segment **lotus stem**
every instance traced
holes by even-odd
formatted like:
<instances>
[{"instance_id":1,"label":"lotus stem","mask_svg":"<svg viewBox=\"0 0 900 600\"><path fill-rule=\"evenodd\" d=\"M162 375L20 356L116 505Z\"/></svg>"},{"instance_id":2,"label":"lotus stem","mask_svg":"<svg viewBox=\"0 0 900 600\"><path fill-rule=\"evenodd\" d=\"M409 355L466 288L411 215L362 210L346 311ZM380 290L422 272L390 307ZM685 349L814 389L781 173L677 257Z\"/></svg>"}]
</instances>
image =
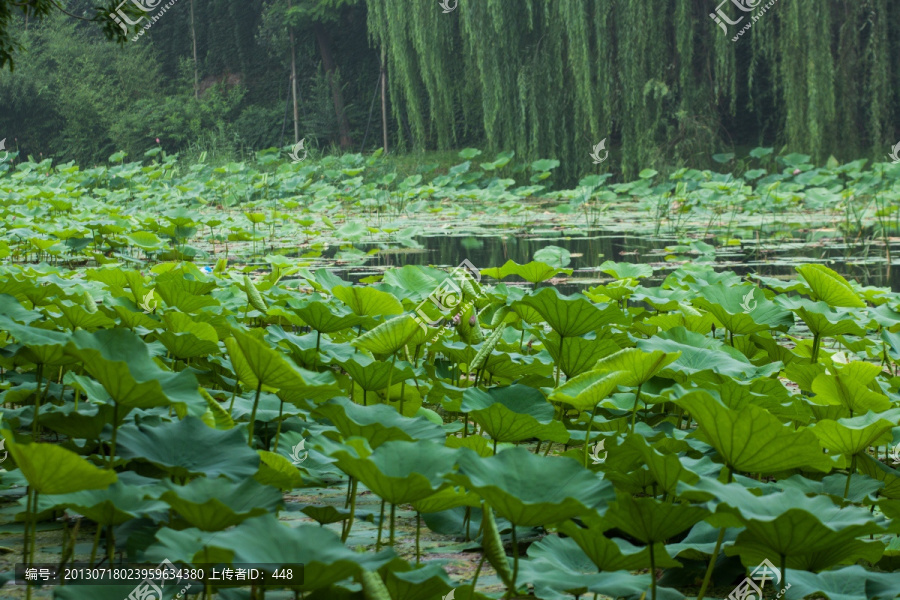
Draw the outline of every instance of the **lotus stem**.
<instances>
[{"instance_id":1,"label":"lotus stem","mask_svg":"<svg viewBox=\"0 0 900 600\"><path fill-rule=\"evenodd\" d=\"M651 596L652 600L657 600L657 593L656 570L656 564L654 550L654 543L652 540L649 547L650 568L651 584Z\"/></svg>"},{"instance_id":2,"label":"lotus stem","mask_svg":"<svg viewBox=\"0 0 900 600\"><path fill-rule=\"evenodd\" d=\"M396 358L396 353L395 351L391 364L391 369L389 373L386 390L385 391L385 402L389 404L390 402L390 391ZM401 415L402 413L402 398L401 400Z\"/></svg>"},{"instance_id":3,"label":"lotus stem","mask_svg":"<svg viewBox=\"0 0 900 600\"><path fill-rule=\"evenodd\" d=\"M356 503L357 480L353 478L350 505L350 515L348 519L344 533L342 536L342 542L346 542L348 538L354 522Z\"/></svg>"},{"instance_id":4,"label":"lotus stem","mask_svg":"<svg viewBox=\"0 0 900 600\"><path fill-rule=\"evenodd\" d=\"M381 548L381 544L382 530L384 518L384 510L385 502L382 498L380 514L376 544L376 552L379 552Z\"/></svg>"},{"instance_id":5,"label":"lotus stem","mask_svg":"<svg viewBox=\"0 0 900 600\"><path fill-rule=\"evenodd\" d=\"M253 447L253 443L255 420L256 416L261 393L262 383L260 379L257 385L253 407L248 428L248 445L251 449Z\"/></svg>"},{"instance_id":6,"label":"lotus stem","mask_svg":"<svg viewBox=\"0 0 900 600\"><path fill-rule=\"evenodd\" d=\"M641 389L643 384L640 384L637 388L634 405L632 413L631 425L630 432L634 434L636 423L636 416L639 404L640 397L641 393Z\"/></svg>"},{"instance_id":7,"label":"lotus stem","mask_svg":"<svg viewBox=\"0 0 900 600\"><path fill-rule=\"evenodd\" d=\"M115 545L113 525L109 523L107 530L107 556L110 566L113 566L114 562L115 552Z\"/></svg>"},{"instance_id":8,"label":"lotus stem","mask_svg":"<svg viewBox=\"0 0 900 600\"><path fill-rule=\"evenodd\" d=\"M39 428L38 421L41 402L41 389L43 374L43 363L38 363L36 371L36 380L37 386L35 392L34 412L32 426L32 437L35 442L37 439Z\"/></svg>"},{"instance_id":9,"label":"lotus stem","mask_svg":"<svg viewBox=\"0 0 900 600\"><path fill-rule=\"evenodd\" d=\"M274 442L273 452L277 452L278 443L281 429L282 425L282 418L284 401L282 400L280 403L279 411L278 422L276 430L275 443Z\"/></svg>"},{"instance_id":10,"label":"lotus stem","mask_svg":"<svg viewBox=\"0 0 900 600\"><path fill-rule=\"evenodd\" d=\"M599 405L599 401L594 407L591 413L590 419L588 423L585 437L584 454L584 464L587 468L590 440L590 435L593 421L595 417Z\"/></svg>"},{"instance_id":11,"label":"lotus stem","mask_svg":"<svg viewBox=\"0 0 900 600\"><path fill-rule=\"evenodd\" d=\"M564 341L565 337L560 334L559 357L559 364L562 362ZM555 385L558 388L560 384L560 377L561 367L558 363L556 366L557 367Z\"/></svg>"},{"instance_id":12,"label":"lotus stem","mask_svg":"<svg viewBox=\"0 0 900 600\"><path fill-rule=\"evenodd\" d=\"M30 525L32 494L33 490L31 486L28 486L26 490L26 510L24 527L23 544L22 561L27 568L28 564L28 558L29 554L28 547L28 538Z\"/></svg>"},{"instance_id":13,"label":"lotus stem","mask_svg":"<svg viewBox=\"0 0 900 600\"><path fill-rule=\"evenodd\" d=\"M781 553L780 558L780 568L782 577L781 581L782 589L786 589L786 555Z\"/></svg>"},{"instance_id":14,"label":"lotus stem","mask_svg":"<svg viewBox=\"0 0 900 600\"><path fill-rule=\"evenodd\" d=\"M36 546L37 514L39 493L36 489L32 489L32 504L29 517L29 520L31 524L31 542L29 546L29 557L27 563L29 566L33 566ZM29 596L30 594L30 587L29 589Z\"/></svg>"},{"instance_id":15,"label":"lotus stem","mask_svg":"<svg viewBox=\"0 0 900 600\"><path fill-rule=\"evenodd\" d=\"M390 545L393 549L395 542L395 513L396 505L393 503L391 503L390 508L390 517L389 540Z\"/></svg>"},{"instance_id":16,"label":"lotus stem","mask_svg":"<svg viewBox=\"0 0 900 600\"><path fill-rule=\"evenodd\" d=\"M853 454L850 467L848 471L843 497L846 502L847 497L849 493L852 475L856 468L857 456Z\"/></svg>"},{"instance_id":17,"label":"lotus stem","mask_svg":"<svg viewBox=\"0 0 900 600\"><path fill-rule=\"evenodd\" d=\"M816 365L820 346L821 337L819 333L814 334L812 353L812 363Z\"/></svg>"},{"instance_id":18,"label":"lotus stem","mask_svg":"<svg viewBox=\"0 0 900 600\"><path fill-rule=\"evenodd\" d=\"M415 540L416 556L416 565L420 564L420 555L421 557L420 548L420 538L421 516L417 510L416 517L416 536Z\"/></svg>"},{"instance_id":19,"label":"lotus stem","mask_svg":"<svg viewBox=\"0 0 900 600\"><path fill-rule=\"evenodd\" d=\"M118 402L113 401L113 429L110 447L110 453L108 466L111 471L114 469L114 459L116 451L117 439L118 417Z\"/></svg>"},{"instance_id":20,"label":"lotus stem","mask_svg":"<svg viewBox=\"0 0 900 600\"><path fill-rule=\"evenodd\" d=\"M99 541L102 529L102 527L98 522L96 525L96 530L90 558L90 565L93 567L96 557L96 553L99 546Z\"/></svg>"},{"instance_id":21,"label":"lotus stem","mask_svg":"<svg viewBox=\"0 0 900 600\"><path fill-rule=\"evenodd\" d=\"M471 586L471 597L475 596L476 587L479 576L486 558L486 556L483 552L477 567Z\"/></svg>"},{"instance_id":22,"label":"lotus stem","mask_svg":"<svg viewBox=\"0 0 900 600\"><path fill-rule=\"evenodd\" d=\"M713 552L710 558L704 578L696 600L703 600L705 594L711 581L712 575L719 551L724 540L726 528L722 527L719 532ZM729 465L727 472L727 483L731 483L733 476L733 470Z\"/></svg>"},{"instance_id":23,"label":"lotus stem","mask_svg":"<svg viewBox=\"0 0 900 600\"><path fill-rule=\"evenodd\" d=\"M512 582L507 591L507 597L512 599L512 595L516 593L517 589L517 577L519 566L519 558L517 536L515 523L511 523L512 527L512 531L511 535L512 539L513 561L513 565Z\"/></svg>"}]
</instances>

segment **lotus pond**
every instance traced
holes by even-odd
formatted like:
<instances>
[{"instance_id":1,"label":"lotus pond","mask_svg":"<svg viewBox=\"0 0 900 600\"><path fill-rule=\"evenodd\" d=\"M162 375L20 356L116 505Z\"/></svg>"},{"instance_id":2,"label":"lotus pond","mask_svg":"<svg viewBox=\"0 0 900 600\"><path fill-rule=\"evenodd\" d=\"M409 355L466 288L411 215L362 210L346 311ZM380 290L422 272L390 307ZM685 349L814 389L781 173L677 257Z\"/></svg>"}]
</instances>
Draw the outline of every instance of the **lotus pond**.
<instances>
[{"instance_id":1,"label":"lotus pond","mask_svg":"<svg viewBox=\"0 0 900 600\"><path fill-rule=\"evenodd\" d=\"M760 584L767 598L891 599L900 596L900 285L890 263L897 240L900 165L811 165L808 157L757 149L744 159L719 156L727 174L682 169L667 177L645 170L637 182L611 183L609 174L586 176L575 189L551 190L555 160L516 165L510 152L483 163L470 148L452 168L401 174L378 156L346 155L293 165L266 151L253 164L183 165L155 150L131 164L121 152L94 169L32 161L0 165L0 370L4 597L121 600L134 595L136 585L15 585L13 565L236 565L304 566L302 581L263 586L221 581L162 586L162 598L435 600L441 598L724 598Z\"/></svg>"}]
</instances>

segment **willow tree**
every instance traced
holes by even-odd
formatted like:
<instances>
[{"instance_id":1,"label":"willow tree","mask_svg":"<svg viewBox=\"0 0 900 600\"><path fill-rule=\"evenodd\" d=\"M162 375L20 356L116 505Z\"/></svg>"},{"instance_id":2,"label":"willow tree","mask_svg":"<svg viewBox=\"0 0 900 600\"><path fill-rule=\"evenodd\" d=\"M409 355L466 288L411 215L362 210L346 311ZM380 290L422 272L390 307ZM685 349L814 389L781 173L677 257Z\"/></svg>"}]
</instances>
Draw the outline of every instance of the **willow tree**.
<instances>
[{"instance_id":1,"label":"willow tree","mask_svg":"<svg viewBox=\"0 0 900 600\"><path fill-rule=\"evenodd\" d=\"M387 53L392 112L398 127L395 135L417 147L445 148L482 139L491 149L514 149L520 156L558 158L568 173L583 173L590 165L590 147L605 137L627 176L644 167L707 159L712 152L734 145L778 144L822 159L831 154L844 159L896 142L897 96L900 76L900 3L883 0L792 0L768 4L762 0L735 0L717 5L716 0L460 0L457 9L444 13L437 1L367 0L371 44ZM733 25L709 17L719 9Z\"/></svg>"}]
</instances>

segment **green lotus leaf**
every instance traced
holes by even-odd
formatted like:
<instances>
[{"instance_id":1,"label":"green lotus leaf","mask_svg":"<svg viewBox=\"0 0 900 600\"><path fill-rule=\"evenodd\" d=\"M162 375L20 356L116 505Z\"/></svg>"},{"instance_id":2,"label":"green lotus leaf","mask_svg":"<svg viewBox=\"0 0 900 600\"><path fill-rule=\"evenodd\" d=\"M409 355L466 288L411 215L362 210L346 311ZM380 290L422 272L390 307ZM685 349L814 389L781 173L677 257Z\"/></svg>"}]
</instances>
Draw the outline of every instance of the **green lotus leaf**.
<instances>
[{"instance_id":1,"label":"green lotus leaf","mask_svg":"<svg viewBox=\"0 0 900 600\"><path fill-rule=\"evenodd\" d=\"M254 479L260 483L269 486L273 486L284 491L288 491L303 486L303 480L296 466L285 457L280 454L263 450L258 450L260 457L259 471L254 475Z\"/></svg>"},{"instance_id":2,"label":"green lotus leaf","mask_svg":"<svg viewBox=\"0 0 900 600\"><path fill-rule=\"evenodd\" d=\"M884 484L884 488L880 490L879 495L889 498L893 498L900 499L900 470L891 467L865 454L860 454L857 458L857 467L860 472Z\"/></svg>"},{"instance_id":3,"label":"green lotus leaf","mask_svg":"<svg viewBox=\"0 0 900 600\"><path fill-rule=\"evenodd\" d=\"M151 515L155 513L163 514L169 509L165 503L155 499L144 499L150 491L143 486L127 485L121 481L117 481L103 490L93 489L52 496L41 496L39 506L46 503L48 507L67 508L101 525L119 525L132 519Z\"/></svg>"},{"instance_id":4,"label":"green lotus leaf","mask_svg":"<svg viewBox=\"0 0 900 600\"><path fill-rule=\"evenodd\" d=\"M744 335L771 329L787 330L793 323L792 314L775 303L768 300L760 289L751 285L726 287L720 283L701 289L701 297L692 300L692 304L711 312L722 325L733 334Z\"/></svg>"},{"instance_id":5,"label":"green lotus leaf","mask_svg":"<svg viewBox=\"0 0 900 600\"><path fill-rule=\"evenodd\" d=\"M403 362L396 364L392 362L377 361L363 354L356 354L348 360L343 361L335 360L350 376L355 384L368 391L383 391L391 380L394 384L413 378L414 374L409 363Z\"/></svg>"},{"instance_id":6,"label":"green lotus leaf","mask_svg":"<svg viewBox=\"0 0 900 600\"><path fill-rule=\"evenodd\" d=\"M321 301L311 301L300 307L291 310L313 329L321 333L334 333L357 325L363 321L360 317L341 308L331 306Z\"/></svg>"},{"instance_id":7,"label":"green lotus leaf","mask_svg":"<svg viewBox=\"0 0 900 600\"><path fill-rule=\"evenodd\" d=\"M368 286L335 286L331 291L334 296L346 304L356 315L365 316L377 316L398 315L403 313L403 306L392 294L378 290Z\"/></svg>"},{"instance_id":8,"label":"green lotus leaf","mask_svg":"<svg viewBox=\"0 0 900 600\"><path fill-rule=\"evenodd\" d=\"M182 359L213 355L220 353L218 342L218 337L214 328L207 323L194 321L191 317L184 313L178 312L167 312L162 316L167 328L164 332L157 334L159 341L175 356Z\"/></svg>"},{"instance_id":9,"label":"green lotus leaf","mask_svg":"<svg viewBox=\"0 0 900 600\"><path fill-rule=\"evenodd\" d=\"M779 371L780 364L776 363L757 368L742 354L734 348L724 345L720 340L711 340L702 334L688 331L681 326L661 333L651 339L639 340L637 344L638 348L645 351L659 351L681 354L667 366L666 373L670 373L681 382L695 380L702 371L710 371L720 376L719 380L729 376L740 379L750 379Z\"/></svg>"},{"instance_id":10,"label":"green lotus leaf","mask_svg":"<svg viewBox=\"0 0 900 600\"><path fill-rule=\"evenodd\" d=\"M664 502L648 497L633 497L629 494L617 493L615 502L611 503L605 512L604 519L611 525L648 544L662 542L692 527L710 513L705 507L679 503Z\"/></svg>"},{"instance_id":11,"label":"green lotus leaf","mask_svg":"<svg viewBox=\"0 0 900 600\"><path fill-rule=\"evenodd\" d=\"M602 571L631 570L638 570L649 566L649 546L636 546L624 539L605 537L604 532L610 528L605 521L599 520L585 527L580 527L570 520L559 526L559 531L569 537L572 542L566 541L566 545L571 545L573 541L595 566ZM665 551L657 552L658 558L657 565L661 567L671 567L682 566L679 562L671 559ZM662 550L662 543L658 546Z\"/></svg>"},{"instance_id":12,"label":"green lotus leaf","mask_svg":"<svg viewBox=\"0 0 900 600\"><path fill-rule=\"evenodd\" d=\"M209 307L219 307L219 302L207 293L216 286L213 282L212 288L206 289L206 285L190 289L183 288L180 282L174 280L162 281L157 277L154 292L160 296L167 306L176 308L188 314L196 314Z\"/></svg>"},{"instance_id":13,"label":"green lotus leaf","mask_svg":"<svg viewBox=\"0 0 900 600\"><path fill-rule=\"evenodd\" d=\"M870 499L874 500L885 486L884 482L880 481L868 476L854 473L847 488L847 475L842 473L836 473L826 477L821 481L815 481L799 475L795 475L789 478L780 480L774 484L780 489L798 489L809 495L827 495L832 497L834 501L839 502L843 501L846 492L846 499L851 502L856 503L866 502Z\"/></svg>"},{"instance_id":14,"label":"green lotus leaf","mask_svg":"<svg viewBox=\"0 0 900 600\"><path fill-rule=\"evenodd\" d=\"M408 442L404 441L393 441L380 445L369 457L361 458L345 451L339 451L332 454L341 470L362 482L367 488L390 504L408 503L422 500L434 494L447 484L444 477L453 470L457 451L429 441Z\"/></svg>"},{"instance_id":15,"label":"green lotus leaf","mask_svg":"<svg viewBox=\"0 0 900 600\"><path fill-rule=\"evenodd\" d=\"M791 600L806 598L827 598L831 600L892 600L900 595L900 586L895 573L882 573L867 571L863 566L853 565L844 568L814 573L787 568L786 577L791 586L785 597Z\"/></svg>"},{"instance_id":16,"label":"green lotus leaf","mask_svg":"<svg viewBox=\"0 0 900 600\"><path fill-rule=\"evenodd\" d=\"M307 505L300 511L321 524L327 524L340 522L349 519L351 512L349 509L340 509L330 505L323 506L313 505Z\"/></svg>"},{"instance_id":17,"label":"green lotus leaf","mask_svg":"<svg viewBox=\"0 0 900 600\"><path fill-rule=\"evenodd\" d=\"M136 231L125 236L131 243L131 244L140 248L146 252L153 252L165 248L166 244L158 236L151 232L143 231Z\"/></svg>"},{"instance_id":18,"label":"green lotus leaf","mask_svg":"<svg viewBox=\"0 0 900 600\"><path fill-rule=\"evenodd\" d=\"M219 531L238 524L249 518L276 511L282 506L282 494L278 489L257 483L254 479L247 479L239 483L234 483L222 478L214 478L200 477L183 486L179 486L171 483L167 484L168 490L160 495L160 499L171 507L190 525L204 531Z\"/></svg>"},{"instance_id":19,"label":"green lotus leaf","mask_svg":"<svg viewBox=\"0 0 900 600\"><path fill-rule=\"evenodd\" d=\"M114 409L112 405L108 404L82 403L76 410L75 403L68 403L61 406L53 405L48 405L42 408L40 415L40 424L58 433L80 439L99 440L104 427L112 422ZM127 416L123 414L120 418L120 422Z\"/></svg>"},{"instance_id":20,"label":"green lotus leaf","mask_svg":"<svg viewBox=\"0 0 900 600\"><path fill-rule=\"evenodd\" d=\"M742 518L745 529L739 533L733 545L725 549L726 554L740 556L746 566L760 565L766 557L786 557L787 567L813 570L822 570L857 555L877 562L884 548L880 542L860 544L857 538L882 531L867 510L854 507L840 508L825 497L809 498L798 490L789 490L782 493L763 496L740 508L725 508Z\"/></svg>"},{"instance_id":21,"label":"green lotus leaf","mask_svg":"<svg viewBox=\"0 0 900 600\"><path fill-rule=\"evenodd\" d=\"M810 469L827 472L832 468L832 460L822 453L821 445L815 435L806 428L795 431L793 427L784 424L765 410L749 404L739 410L732 410L705 392L692 392L676 402L685 408L699 424L698 436L713 446L731 470L763 474L777 473L796 468Z\"/></svg>"},{"instance_id":22,"label":"green lotus leaf","mask_svg":"<svg viewBox=\"0 0 900 600\"><path fill-rule=\"evenodd\" d=\"M553 401L566 403L581 411L590 411L625 381L633 378L632 372L595 370L590 372L584 373L570 380L552 392L549 399Z\"/></svg>"},{"instance_id":23,"label":"green lotus leaf","mask_svg":"<svg viewBox=\"0 0 900 600\"><path fill-rule=\"evenodd\" d=\"M347 360L355 355L356 350L348 345L332 343L315 332L300 336L284 331L281 327L273 325L268 328L267 340L271 341L273 345L280 344L287 347L291 356L299 366L309 369L316 369L329 360ZM327 358L323 361L323 353Z\"/></svg>"},{"instance_id":24,"label":"green lotus leaf","mask_svg":"<svg viewBox=\"0 0 900 600\"><path fill-rule=\"evenodd\" d=\"M821 405L841 406L851 414L859 414L871 411L882 412L891 408L893 403L884 395L873 391L868 387L875 378L881 371L879 365L857 361L839 369L833 369L834 373L822 373L813 380L811 387L815 395L810 398L811 402Z\"/></svg>"},{"instance_id":25,"label":"green lotus leaf","mask_svg":"<svg viewBox=\"0 0 900 600\"><path fill-rule=\"evenodd\" d=\"M188 370L175 373L161 369L151 357L146 344L132 332L122 329L92 332L75 331L66 349L67 353L82 362L86 371L98 381L117 405L133 408L149 408L179 403L185 405L193 416L201 414L206 411L206 401L199 395L197 379Z\"/></svg>"},{"instance_id":26,"label":"green lotus leaf","mask_svg":"<svg viewBox=\"0 0 900 600\"><path fill-rule=\"evenodd\" d=\"M65 348L70 339L70 335L56 331L22 325L3 315L0 315L0 329L5 330L23 346L20 352L27 361L37 364L51 365L55 366L69 364L76 360L65 353Z\"/></svg>"},{"instance_id":27,"label":"green lotus leaf","mask_svg":"<svg viewBox=\"0 0 900 600\"><path fill-rule=\"evenodd\" d=\"M239 379L249 388L255 388L259 386L275 390L305 388L306 383L297 368L293 365L281 354L250 334L234 330L233 337L225 340L231 362Z\"/></svg>"},{"instance_id":28,"label":"green lotus leaf","mask_svg":"<svg viewBox=\"0 0 900 600\"><path fill-rule=\"evenodd\" d=\"M397 559L394 565L390 565L386 568L385 586L393 600L429 600L437 598L443 598L452 589L449 578L441 566L434 564L428 564L419 568L411 569L402 559ZM459 600L463 600L464 596L459 596Z\"/></svg>"},{"instance_id":29,"label":"green lotus leaf","mask_svg":"<svg viewBox=\"0 0 900 600\"><path fill-rule=\"evenodd\" d=\"M570 297L562 296L556 288L548 287L530 296L526 296L519 302L536 310L558 335L565 337L580 336L598 329L607 324L625 322L625 316L618 307L611 305L603 309L599 308L583 297Z\"/></svg>"},{"instance_id":30,"label":"green lotus leaf","mask_svg":"<svg viewBox=\"0 0 900 600\"><path fill-rule=\"evenodd\" d=\"M853 289L846 279L831 269L821 264L808 264L796 267L796 269L812 291L813 300L824 302L831 306L840 307L852 307L861 308L865 307L865 303Z\"/></svg>"},{"instance_id":31,"label":"green lotus leaf","mask_svg":"<svg viewBox=\"0 0 900 600\"><path fill-rule=\"evenodd\" d=\"M659 350L646 352L636 348L627 348L600 360L596 363L592 372L605 373L621 372L619 384L630 387L643 385L664 368L680 357L681 351L670 353Z\"/></svg>"},{"instance_id":32,"label":"green lotus leaf","mask_svg":"<svg viewBox=\"0 0 900 600\"><path fill-rule=\"evenodd\" d=\"M15 297L5 293L0 295L0 314L4 319L8 319L21 324L28 325L36 321L42 320L45 316L39 311L25 309Z\"/></svg>"},{"instance_id":33,"label":"green lotus leaf","mask_svg":"<svg viewBox=\"0 0 900 600\"><path fill-rule=\"evenodd\" d=\"M878 414L870 412L856 417L833 420L824 419L819 421L809 428L818 437L824 447L830 451L846 455L854 455L864 451L870 446L889 444L893 439L891 430L900 419L900 409L895 409L885 413Z\"/></svg>"},{"instance_id":34,"label":"green lotus leaf","mask_svg":"<svg viewBox=\"0 0 900 600\"><path fill-rule=\"evenodd\" d=\"M621 349L614 341L608 338L594 339L589 339L582 337L567 337L562 345L562 353L560 353L560 337L554 332L543 339L544 345L556 364L560 367L567 378L573 378L592 369L595 363L602 358L613 354Z\"/></svg>"},{"instance_id":35,"label":"green lotus leaf","mask_svg":"<svg viewBox=\"0 0 900 600\"><path fill-rule=\"evenodd\" d=\"M323 588L358 574L363 570L374 571L390 561L394 556L392 551L359 553L343 544L338 535L327 529L312 525L289 526L279 521L272 515L264 515L246 521L237 527L220 533L211 539L208 545L233 552L233 563L254 563L274 566L304 564L304 584L295 588L305 592Z\"/></svg>"},{"instance_id":36,"label":"green lotus leaf","mask_svg":"<svg viewBox=\"0 0 900 600\"><path fill-rule=\"evenodd\" d=\"M427 440L442 443L446 436L442 428L423 418L409 418L401 416L397 411L387 405L377 405L365 407L355 404L344 398L335 398L317 407L316 412L331 421L344 438L356 436L365 438L373 449L389 441L394 440L410 441Z\"/></svg>"},{"instance_id":37,"label":"green lotus leaf","mask_svg":"<svg viewBox=\"0 0 900 600\"><path fill-rule=\"evenodd\" d=\"M420 329L419 323L408 315L405 315L388 320L354 340L351 345L370 352L376 355L386 356L392 354L404 346Z\"/></svg>"},{"instance_id":38,"label":"green lotus leaf","mask_svg":"<svg viewBox=\"0 0 900 600\"><path fill-rule=\"evenodd\" d=\"M535 437L562 443L568 441L569 435L565 427L561 422L553 420L554 409L538 390L522 385L514 385L500 388L492 388L486 392L476 388L467 389L464 393L461 410L466 413L488 433L495 442L515 442Z\"/></svg>"},{"instance_id":39,"label":"green lotus leaf","mask_svg":"<svg viewBox=\"0 0 900 600\"><path fill-rule=\"evenodd\" d=\"M550 279L554 277L558 274L572 274L573 270L549 265L543 262L533 261L526 264L519 264L509 259L502 267L485 269L481 271L482 274L495 279L501 280L511 275L519 276L526 281L536 284Z\"/></svg>"},{"instance_id":40,"label":"green lotus leaf","mask_svg":"<svg viewBox=\"0 0 900 600\"><path fill-rule=\"evenodd\" d=\"M188 417L179 421L154 425L127 425L119 428L117 449L120 457L148 462L178 478L184 478L202 475L212 478L222 476L234 481L250 478L258 471L260 459L257 452L247 447L245 435L239 428L221 431L208 427L197 417Z\"/></svg>"},{"instance_id":41,"label":"green lotus leaf","mask_svg":"<svg viewBox=\"0 0 900 600\"><path fill-rule=\"evenodd\" d=\"M98 311L92 313L85 309L81 304L77 304L67 301L63 301L56 304L62 314L62 317L54 317L54 320L69 329L74 330L79 328L91 331L101 328L111 328L115 326L115 322L104 314Z\"/></svg>"},{"instance_id":42,"label":"green lotus leaf","mask_svg":"<svg viewBox=\"0 0 900 600\"><path fill-rule=\"evenodd\" d=\"M814 302L807 299L784 296L777 296L776 302L798 315L814 335L829 337L849 334L861 336L865 336L865 331L856 321L852 312L848 309L834 309L824 302Z\"/></svg>"},{"instance_id":43,"label":"green lotus leaf","mask_svg":"<svg viewBox=\"0 0 900 600\"><path fill-rule=\"evenodd\" d=\"M619 279L638 279L650 277L654 274L651 265L609 261L605 261L598 267L599 271Z\"/></svg>"},{"instance_id":44,"label":"green lotus leaf","mask_svg":"<svg viewBox=\"0 0 900 600\"><path fill-rule=\"evenodd\" d=\"M616 449L616 454L620 455L629 452L635 453L638 464L646 465L656 484L661 489L670 494L675 494L678 482L683 481L694 484L698 479L698 475L685 466L675 454L663 454L654 449L642 435L628 435L623 444Z\"/></svg>"},{"instance_id":45,"label":"green lotus leaf","mask_svg":"<svg viewBox=\"0 0 900 600\"><path fill-rule=\"evenodd\" d=\"M40 494L64 494L86 490L106 488L117 480L117 475L112 471L100 469L73 452L57 445L41 443L21 444L15 442L12 432L2 429L2 435L9 453L31 487Z\"/></svg>"},{"instance_id":46,"label":"green lotus leaf","mask_svg":"<svg viewBox=\"0 0 900 600\"><path fill-rule=\"evenodd\" d=\"M459 460L459 472L448 477L478 494L502 516L518 526L535 526L561 522L588 512L593 507L614 498L613 485L600 479L574 461L538 456L521 447L516 447L499 453L493 457L482 459L473 452L464 451Z\"/></svg>"},{"instance_id":47,"label":"green lotus leaf","mask_svg":"<svg viewBox=\"0 0 900 600\"><path fill-rule=\"evenodd\" d=\"M481 507L481 501L474 493L453 487L445 487L439 491L422 499L411 503L417 512L425 514L442 512L454 508L461 506L476 508Z\"/></svg>"}]
</instances>

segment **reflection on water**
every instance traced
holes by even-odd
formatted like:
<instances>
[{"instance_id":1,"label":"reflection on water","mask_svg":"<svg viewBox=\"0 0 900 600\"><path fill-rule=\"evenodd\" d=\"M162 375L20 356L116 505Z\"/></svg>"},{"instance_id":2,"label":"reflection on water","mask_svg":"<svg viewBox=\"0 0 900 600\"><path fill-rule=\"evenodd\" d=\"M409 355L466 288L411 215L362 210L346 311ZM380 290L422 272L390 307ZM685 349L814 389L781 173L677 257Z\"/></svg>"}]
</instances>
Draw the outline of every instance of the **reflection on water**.
<instances>
[{"instance_id":1,"label":"reflection on water","mask_svg":"<svg viewBox=\"0 0 900 600\"><path fill-rule=\"evenodd\" d=\"M542 232L540 236L508 235L491 237L437 236L416 238L422 248L415 251L398 246L384 249L365 263L365 267L349 268L345 275L357 279L371 273L373 269L413 264L452 267L467 259L480 268L499 267L509 259L521 264L532 260L535 252L547 246L558 246L566 249L573 255L569 267L576 271L565 283L557 286L561 292L570 293L589 285L596 285L597 278L607 278L596 270L605 260L651 264L657 271L656 283L669 271L685 263L713 265L717 270L731 270L741 275L757 274L770 277L796 278L795 265L811 262L823 263L845 276L867 286L889 287L894 291L900 291L900 269L889 266L883 245L872 242L848 244L828 239L806 244L803 240L769 241L733 246L720 246L713 250L703 245L716 246L717 240L711 237L694 245L709 253L691 253L688 245L675 239L642 235L629 236L618 232L590 231L588 236L566 237L566 231ZM900 248L893 248L895 262L900 261ZM372 250L370 245L358 244L357 248L363 251ZM680 247L670 253L664 249L676 247Z\"/></svg>"}]
</instances>

